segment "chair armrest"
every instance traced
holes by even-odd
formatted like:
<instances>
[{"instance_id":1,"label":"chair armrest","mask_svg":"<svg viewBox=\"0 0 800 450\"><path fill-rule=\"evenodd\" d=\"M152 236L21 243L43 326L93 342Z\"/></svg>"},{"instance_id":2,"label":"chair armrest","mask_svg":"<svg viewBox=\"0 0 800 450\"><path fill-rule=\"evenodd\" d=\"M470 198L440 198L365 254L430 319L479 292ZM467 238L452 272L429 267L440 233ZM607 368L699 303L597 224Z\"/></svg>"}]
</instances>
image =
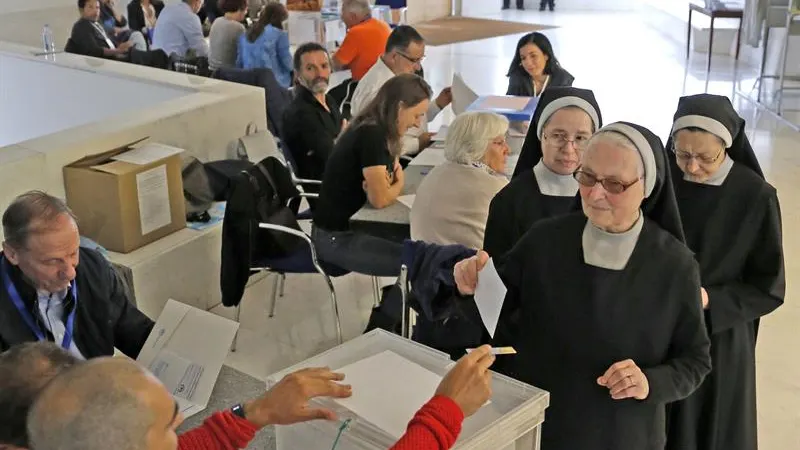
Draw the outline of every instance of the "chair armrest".
<instances>
[{"instance_id":1,"label":"chair armrest","mask_svg":"<svg viewBox=\"0 0 800 450\"><path fill-rule=\"evenodd\" d=\"M300 192L300 197L316 199L319 198L319 194L317 193L306 193L302 192L301 194Z\"/></svg>"},{"instance_id":2,"label":"chair armrest","mask_svg":"<svg viewBox=\"0 0 800 450\"><path fill-rule=\"evenodd\" d=\"M323 181L319 180L305 179L293 177L293 181L297 184L321 185Z\"/></svg>"},{"instance_id":3,"label":"chair armrest","mask_svg":"<svg viewBox=\"0 0 800 450\"><path fill-rule=\"evenodd\" d=\"M260 222L258 226L263 229L269 229L275 231L293 235L300 238L304 240L313 247L311 239L305 232L296 230L291 228L279 225L272 224Z\"/></svg>"}]
</instances>

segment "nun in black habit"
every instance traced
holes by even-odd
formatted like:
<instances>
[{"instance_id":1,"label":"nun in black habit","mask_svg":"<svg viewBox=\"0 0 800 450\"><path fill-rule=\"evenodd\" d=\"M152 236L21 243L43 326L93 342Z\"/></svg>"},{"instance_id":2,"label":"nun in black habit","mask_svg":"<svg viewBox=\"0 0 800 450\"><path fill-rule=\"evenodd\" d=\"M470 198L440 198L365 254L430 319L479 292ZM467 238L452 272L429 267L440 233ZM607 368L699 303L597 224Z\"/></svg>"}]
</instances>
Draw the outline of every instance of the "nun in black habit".
<instances>
[{"instance_id":1,"label":"nun in black habit","mask_svg":"<svg viewBox=\"0 0 800 450\"><path fill-rule=\"evenodd\" d=\"M537 105L512 181L497 194L491 202L484 237L483 249L492 255L504 255L534 223L542 219L564 214L575 209L578 184L573 175L580 162L581 153L592 134L602 126L601 114L592 91L569 87L559 87L546 90ZM525 169L521 170L519 165L524 165Z\"/></svg>"},{"instance_id":2,"label":"nun in black habit","mask_svg":"<svg viewBox=\"0 0 800 450\"><path fill-rule=\"evenodd\" d=\"M663 146L659 138L643 127L619 121L603 128L591 138L575 176L581 185L580 192L583 211L537 222L509 253L497 259L495 266L508 290L499 322L518 312L522 324L516 336L495 336L495 344L512 345L518 350L516 375L520 380L549 391L551 396L542 431L542 450L663 450L666 442L665 405L690 395L710 370L709 343L702 315L699 272L696 261L685 245ZM479 270L487 263L488 255L484 252L456 264L454 275L461 295L473 294Z\"/></svg>"},{"instance_id":3,"label":"nun in black habit","mask_svg":"<svg viewBox=\"0 0 800 450\"><path fill-rule=\"evenodd\" d=\"M700 267L706 323L711 342L712 371L694 395L670 407L668 448L672 450L755 450L757 446L755 351L759 318L773 311L784 302L785 283L780 210L776 191L765 179L744 130L745 121L738 115L727 97L702 94L680 98L671 134L670 166L687 245L694 253Z\"/></svg>"}]
</instances>

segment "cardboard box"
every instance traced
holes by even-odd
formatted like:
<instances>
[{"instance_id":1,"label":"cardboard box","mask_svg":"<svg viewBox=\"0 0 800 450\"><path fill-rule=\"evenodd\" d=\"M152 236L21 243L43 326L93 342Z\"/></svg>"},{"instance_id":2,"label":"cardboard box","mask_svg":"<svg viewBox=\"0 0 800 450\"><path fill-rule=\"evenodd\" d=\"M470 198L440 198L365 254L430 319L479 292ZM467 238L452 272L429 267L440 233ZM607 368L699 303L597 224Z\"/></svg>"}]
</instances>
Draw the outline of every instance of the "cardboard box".
<instances>
[{"instance_id":1,"label":"cardboard box","mask_svg":"<svg viewBox=\"0 0 800 450\"><path fill-rule=\"evenodd\" d=\"M97 242L109 250L122 253L127 253L185 227L186 223L180 156L181 149L160 144L150 143L134 148L139 141L110 151L85 157L64 167L63 171L67 203L76 215L81 233Z\"/></svg>"}]
</instances>

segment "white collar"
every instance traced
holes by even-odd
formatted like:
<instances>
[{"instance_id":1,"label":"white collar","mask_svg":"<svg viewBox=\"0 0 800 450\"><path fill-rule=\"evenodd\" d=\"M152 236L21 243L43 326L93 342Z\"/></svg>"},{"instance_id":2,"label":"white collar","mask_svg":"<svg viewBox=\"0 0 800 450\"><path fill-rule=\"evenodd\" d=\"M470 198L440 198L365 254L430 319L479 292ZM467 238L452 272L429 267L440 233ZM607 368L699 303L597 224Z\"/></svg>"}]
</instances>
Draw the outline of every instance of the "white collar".
<instances>
[{"instance_id":1,"label":"white collar","mask_svg":"<svg viewBox=\"0 0 800 450\"><path fill-rule=\"evenodd\" d=\"M724 182L729 174L734 164L734 160L725 153L723 162L715 173L705 181L699 183L697 184L702 184L716 186L721 186ZM684 180L691 182L695 181L690 180L688 175L684 174Z\"/></svg>"},{"instance_id":2,"label":"white collar","mask_svg":"<svg viewBox=\"0 0 800 450\"><path fill-rule=\"evenodd\" d=\"M534 175L540 191L544 196L561 197L573 197L577 194L579 185L572 175L564 175L558 174L552 171L540 160L533 168Z\"/></svg>"},{"instance_id":3,"label":"white collar","mask_svg":"<svg viewBox=\"0 0 800 450\"><path fill-rule=\"evenodd\" d=\"M644 216L640 210L638 219L630 230L620 233L610 233L602 230L593 225L588 219L582 235L582 245L585 264L615 271L623 270L627 264L637 243L644 224Z\"/></svg>"}]
</instances>

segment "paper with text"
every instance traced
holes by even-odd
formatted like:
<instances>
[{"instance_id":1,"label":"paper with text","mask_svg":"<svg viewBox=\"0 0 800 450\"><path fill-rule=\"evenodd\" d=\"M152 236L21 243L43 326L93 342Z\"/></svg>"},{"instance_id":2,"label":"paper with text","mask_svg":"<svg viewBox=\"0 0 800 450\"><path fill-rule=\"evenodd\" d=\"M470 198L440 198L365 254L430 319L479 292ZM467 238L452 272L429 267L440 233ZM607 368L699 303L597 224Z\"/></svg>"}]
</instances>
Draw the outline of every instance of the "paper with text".
<instances>
[{"instance_id":1,"label":"paper with text","mask_svg":"<svg viewBox=\"0 0 800 450\"><path fill-rule=\"evenodd\" d=\"M413 205L415 198L415 194L411 194L407 195L402 195L398 197L398 202L408 207L409 209L413 207Z\"/></svg>"},{"instance_id":2,"label":"paper with text","mask_svg":"<svg viewBox=\"0 0 800 450\"><path fill-rule=\"evenodd\" d=\"M146 165L179 153L183 152L183 149L178 148L156 143L150 143L123 153L112 158L114 160L126 162L139 165Z\"/></svg>"},{"instance_id":3,"label":"paper with text","mask_svg":"<svg viewBox=\"0 0 800 450\"><path fill-rule=\"evenodd\" d=\"M492 258L490 258L484 267L478 274L478 282L474 297L478 309L482 320L491 337L493 338L496 330L505 297L507 290L497 271Z\"/></svg>"},{"instance_id":4,"label":"paper with text","mask_svg":"<svg viewBox=\"0 0 800 450\"><path fill-rule=\"evenodd\" d=\"M407 427L408 423L420 407L432 397L443 377L391 351L387 350L336 370L345 375L344 383L351 385L353 394L350 398L334 400L335 401L396 439L401 438Z\"/></svg>"},{"instance_id":5,"label":"paper with text","mask_svg":"<svg viewBox=\"0 0 800 450\"><path fill-rule=\"evenodd\" d=\"M136 174L136 181L141 231L142 235L146 235L171 223L171 213L166 164Z\"/></svg>"},{"instance_id":6,"label":"paper with text","mask_svg":"<svg viewBox=\"0 0 800 450\"><path fill-rule=\"evenodd\" d=\"M174 396L192 402L200 379L205 369L201 365L193 363L186 359L181 357L167 349L163 349L159 353L157 357L151 362L148 368L165 386Z\"/></svg>"}]
</instances>

